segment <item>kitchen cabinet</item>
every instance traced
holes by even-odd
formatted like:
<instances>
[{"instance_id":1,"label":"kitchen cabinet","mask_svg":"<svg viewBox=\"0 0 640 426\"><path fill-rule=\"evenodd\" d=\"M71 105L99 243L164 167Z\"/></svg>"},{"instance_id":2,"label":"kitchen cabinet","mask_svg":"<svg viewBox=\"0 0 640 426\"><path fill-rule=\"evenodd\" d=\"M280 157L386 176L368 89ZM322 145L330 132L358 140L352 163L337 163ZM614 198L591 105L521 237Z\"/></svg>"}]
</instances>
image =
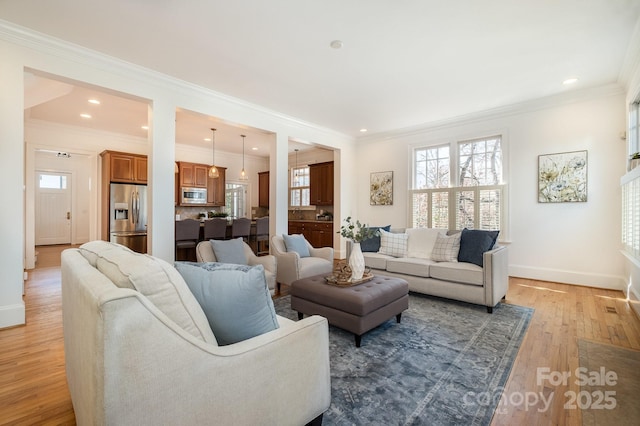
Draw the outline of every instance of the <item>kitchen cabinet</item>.
<instances>
[{"instance_id":1,"label":"kitchen cabinet","mask_svg":"<svg viewBox=\"0 0 640 426\"><path fill-rule=\"evenodd\" d=\"M180 185L182 187L207 188L208 184L208 165L185 162L178 162L179 169Z\"/></svg>"},{"instance_id":2,"label":"kitchen cabinet","mask_svg":"<svg viewBox=\"0 0 640 426\"><path fill-rule=\"evenodd\" d=\"M334 205L334 164L332 160L331 162L326 162L309 165L310 181L310 204L315 205Z\"/></svg>"},{"instance_id":3,"label":"kitchen cabinet","mask_svg":"<svg viewBox=\"0 0 640 426\"><path fill-rule=\"evenodd\" d=\"M123 152L106 150L101 153L101 163L102 173L100 185L101 185L101 199L100 203L101 213L100 236L104 241L109 241L110 237L110 199L111 183L147 184L147 175L148 161L146 155L132 154Z\"/></svg>"},{"instance_id":4,"label":"kitchen cabinet","mask_svg":"<svg viewBox=\"0 0 640 426\"><path fill-rule=\"evenodd\" d=\"M207 170L207 206L225 206L225 195L226 187L225 183L226 177L226 168L222 167L217 167L219 174L219 178L209 178Z\"/></svg>"},{"instance_id":5,"label":"kitchen cabinet","mask_svg":"<svg viewBox=\"0 0 640 426\"><path fill-rule=\"evenodd\" d=\"M100 154L103 160L102 164L103 170L103 178L111 182L142 184L147 184L147 175L148 161L146 156L112 151L105 151Z\"/></svg>"},{"instance_id":6,"label":"kitchen cabinet","mask_svg":"<svg viewBox=\"0 0 640 426\"><path fill-rule=\"evenodd\" d=\"M303 221L288 221L288 234L302 234L309 243L315 248L326 247L333 247L333 222Z\"/></svg>"},{"instance_id":7,"label":"kitchen cabinet","mask_svg":"<svg viewBox=\"0 0 640 426\"><path fill-rule=\"evenodd\" d=\"M270 175L269 171L265 171L267 172L262 172L258 173L259 198L259 202L258 203L259 207L263 207L268 208L269 206L269 179Z\"/></svg>"}]
</instances>

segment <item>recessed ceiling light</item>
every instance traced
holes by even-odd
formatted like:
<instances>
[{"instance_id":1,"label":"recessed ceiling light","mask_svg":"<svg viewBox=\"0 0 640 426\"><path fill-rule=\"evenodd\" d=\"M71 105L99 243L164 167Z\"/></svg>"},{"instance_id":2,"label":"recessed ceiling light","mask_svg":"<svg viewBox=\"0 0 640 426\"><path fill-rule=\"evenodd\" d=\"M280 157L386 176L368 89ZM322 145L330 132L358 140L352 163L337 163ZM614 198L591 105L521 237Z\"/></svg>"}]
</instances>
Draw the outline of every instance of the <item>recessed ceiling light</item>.
<instances>
[{"instance_id":1,"label":"recessed ceiling light","mask_svg":"<svg viewBox=\"0 0 640 426\"><path fill-rule=\"evenodd\" d=\"M563 85L570 85L576 83L578 80L578 78L572 77L567 79L562 82Z\"/></svg>"},{"instance_id":2,"label":"recessed ceiling light","mask_svg":"<svg viewBox=\"0 0 640 426\"><path fill-rule=\"evenodd\" d=\"M204 138L203 140L207 142L211 142L212 139L210 138Z\"/></svg>"},{"instance_id":3,"label":"recessed ceiling light","mask_svg":"<svg viewBox=\"0 0 640 426\"><path fill-rule=\"evenodd\" d=\"M343 42L340 40L334 40L330 43L330 47L334 49L339 49L343 47Z\"/></svg>"},{"instance_id":4,"label":"recessed ceiling light","mask_svg":"<svg viewBox=\"0 0 640 426\"><path fill-rule=\"evenodd\" d=\"M368 131L367 130L366 128L362 128L361 127L360 132L364 133Z\"/></svg>"},{"instance_id":5,"label":"recessed ceiling light","mask_svg":"<svg viewBox=\"0 0 640 426\"><path fill-rule=\"evenodd\" d=\"M101 102L99 100L95 99L89 99L88 102L92 104L99 105Z\"/></svg>"},{"instance_id":6,"label":"recessed ceiling light","mask_svg":"<svg viewBox=\"0 0 640 426\"><path fill-rule=\"evenodd\" d=\"M83 113L79 115L82 116L80 117L87 119L89 119L93 117L89 114Z\"/></svg>"},{"instance_id":7,"label":"recessed ceiling light","mask_svg":"<svg viewBox=\"0 0 640 426\"><path fill-rule=\"evenodd\" d=\"M143 130L147 130L150 128L146 125L142 125L141 127Z\"/></svg>"},{"instance_id":8,"label":"recessed ceiling light","mask_svg":"<svg viewBox=\"0 0 640 426\"><path fill-rule=\"evenodd\" d=\"M257 147L254 147L250 148L254 151L256 151L260 149Z\"/></svg>"}]
</instances>

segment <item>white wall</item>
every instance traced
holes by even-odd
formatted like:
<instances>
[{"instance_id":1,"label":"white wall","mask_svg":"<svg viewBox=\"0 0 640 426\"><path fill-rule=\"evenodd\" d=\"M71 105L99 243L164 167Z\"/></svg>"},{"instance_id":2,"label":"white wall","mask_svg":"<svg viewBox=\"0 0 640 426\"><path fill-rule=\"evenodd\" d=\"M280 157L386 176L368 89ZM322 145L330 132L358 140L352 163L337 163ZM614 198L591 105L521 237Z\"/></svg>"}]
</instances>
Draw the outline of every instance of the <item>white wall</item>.
<instances>
[{"instance_id":1,"label":"white wall","mask_svg":"<svg viewBox=\"0 0 640 426\"><path fill-rule=\"evenodd\" d=\"M368 191L358 192L358 218L372 225L408 226L407 190L410 184L410 146L418 144L427 145L498 134L502 134L506 153L506 182L509 187L510 229L500 236L509 246L510 275L568 283L619 289L623 287L623 262L620 252L621 218L619 177L625 172L625 145L619 136L625 127L625 103L623 89L613 86L566 96L559 96L423 129L415 129L400 136L366 140L358 144L357 188L368 188L370 172L394 171L394 197L392 206L369 206ZM588 150L588 202L582 203L542 204L537 202L537 169L538 155L571 151Z\"/></svg>"},{"instance_id":2,"label":"white wall","mask_svg":"<svg viewBox=\"0 0 640 426\"><path fill-rule=\"evenodd\" d=\"M287 229L287 144L290 139L321 145L333 149L352 149L353 139L343 134L300 120L142 68L134 66L129 63L34 33L0 20L0 146L3 154L0 158L0 169L3 185L1 189L2 198L14 202L15 208L3 210L0 215L4 244L0 250L0 268L3 272L3 280L0 284L0 328L24 323L24 304L22 295L25 260L25 242L27 238L27 163L33 159L25 161L25 139L31 137L34 143L46 143L47 136L28 135L24 128L24 70L31 70L112 90L148 101L150 122L149 140L142 144L149 153L150 199L152 214L150 218L149 239L151 253L168 261L173 261L174 217L173 162L178 154L175 144L175 110L180 108L265 130L274 134L274 141L269 161L272 178L270 216L274 217L270 232L284 233ZM65 147L91 151L84 140L63 141ZM124 151L136 153L141 144L132 142ZM342 190L350 204L350 187Z\"/></svg>"}]
</instances>

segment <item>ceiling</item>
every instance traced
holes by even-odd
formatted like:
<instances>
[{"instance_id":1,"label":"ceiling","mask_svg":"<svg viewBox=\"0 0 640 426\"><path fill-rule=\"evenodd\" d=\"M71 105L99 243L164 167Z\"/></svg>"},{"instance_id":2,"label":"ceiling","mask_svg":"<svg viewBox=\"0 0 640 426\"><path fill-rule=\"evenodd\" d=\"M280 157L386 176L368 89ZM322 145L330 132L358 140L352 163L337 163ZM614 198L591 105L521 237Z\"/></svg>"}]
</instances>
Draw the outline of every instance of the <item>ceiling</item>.
<instances>
[{"instance_id":1,"label":"ceiling","mask_svg":"<svg viewBox=\"0 0 640 426\"><path fill-rule=\"evenodd\" d=\"M627 85L625 70L637 63L640 50L635 43L640 33L640 0L462 0L456 1L428 0L309 1L299 0L243 1L113 0L108 2L93 0L1 0L0 18L100 52L357 138L362 136L361 128L368 129L367 135L384 133L565 92L615 83ZM49 98L34 91L30 117L65 123L78 120L78 109L85 108L89 88L74 87L69 93ZM146 105L117 97L101 104L95 118L112 123L111 130L142 136L140 125L146 121ZM208 135L211 118L178 112L177 142L198 143ZM215 137L217 141L241 144L240 132L247 134L247 149L257 139L271 137L260 130L232 126ZM132 108L129 122L114 112ZM578 82L567 87L561 83L569 77L578 77ZM343 41L340 50L330 47L332 40ZM111 101L125 103L111 110ZM183 123L190 123L191 131L181 129Z\"/></svg>"}]
</instances>

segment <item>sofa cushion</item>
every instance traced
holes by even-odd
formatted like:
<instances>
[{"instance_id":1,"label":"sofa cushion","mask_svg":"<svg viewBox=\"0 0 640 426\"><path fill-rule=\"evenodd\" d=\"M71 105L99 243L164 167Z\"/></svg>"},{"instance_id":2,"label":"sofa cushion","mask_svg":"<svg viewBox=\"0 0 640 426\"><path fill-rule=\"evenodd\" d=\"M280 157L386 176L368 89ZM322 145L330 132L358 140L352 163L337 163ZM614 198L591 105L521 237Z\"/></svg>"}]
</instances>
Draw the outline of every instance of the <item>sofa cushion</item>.
<instances>
[{"instance_id":1,"label":"sofa cushion","mask_svg":"<svg viewBox=\"0 0 640 426\"><path fill-rule=\"evenodd\" d=\"M432 251L431 260L438 262L457 262L460 245L461 232L453 235L437 235L435 243Z\"/></svg>"},{"instance_id":2,"label":"sofa cushion","mask_svg":"<svg viewBox=\"0 0 640 426\"><path fill-rule=\"evenodd\" d=\"M279 327L272 299L265 280L264 269L262 265L248 266L209 262L205 263L177 262L175 267L183 277L204 311L215 336L220 345L228 345L251 338L276 329Z\"/></svg>"},{"instance_id":3,"label":"sofa cushion","mask_svg":"<svg viewBox=\"0 0 640 426\"><path fill-rule=\"evenodd\" d=\"M361 241L361 252L378 252L380 248L381 239L380 238L380 234L378 231L378 234L366 239ZM388 232L390 231L390 225L382 227L368 227L369 229L374 230L378 230L382 229Z\"/></svg>"},{"instance_id":4,"label":"sofa cushion","mask_svg":"<svg viewBox=\"0 0 640 426\"><path fill-rule=\"evenodd\" d=\"M82 255L118 287L134 289L146 297L162 312L184 330L198 338L212 344L216 344L216 340L210 328L206 317L200 306L180 274L167 262L149 255L137 253L121 245L104 241L93 241L80 246L79 250Z\"/></svg>"},{"instance_id":5,"label":"sofa cushion","mask_svg":"<svg viewBox=\"0 0 640 426\"><path fill-rule=\"evenodd\" d=\"M394 259L394 257L378 253L364 252L363 256L365 260L365 266L374 269L386 270L386 265L388 259Z\"/></svg>"},{"instance_id":6,"label":"sofa cushion","mask_svg":"<svg viewBox=\"0 0 640 426\"><path fill-rule=\"evenodd\" d=\"M430 266L429 272L432 278L437 279L481 286L483 285L483 268L480 267L474 264L462 262L439 262Z\"/></svg>"},{"instance_id":7,"label":"sofa cushion","mask_svg":"<svg viewBox=\"0 0 640 426\"><path fill-rule=\"evenodd\" d=\"M407 233L393 233L380 229L381 243L378 253L387 255L395 257L405 257L407 249Z\"/></svg>"},{"instance_id":8,"label":"sofa cushion","mask_svg":"<svg viewBox=\"0 0 640 426\"><path fill-rule=\"evenodd\" d=\"M458 256L458 261L472 263L482 267L483 265L483 253L492 249L498 237L499 231L472 230L464 228L461 233L460 248Z\"/></svg>"},{"instance_id":9,"label":"sofa cushion","mask_svg":"<svg viewBox=\"0 0 640 426\"><path fill-rule=\"evenodd\" d=\"M234 264L247 265L247 259L244 248L244 242L242 238L231 239L233 240L210 240L217 261L223 263L229 263Z\"/></svg>"},{"instance_id":10,"label":"sofa cushion","mask_svg":"<svg viewBox=\"0 0 640 426\"><path fill-rule=\"evenodd\" d=\"M299 234L289 235L283 233L283 238L285 246L287 252L296 252L302 257L309 257L310 255L309 249L306 240L303 235Z\"/></svg>"},{"instance_id":11,"label":"sofa cushion","mask_svg":"<svg viewBox=\"0 0 640 426\"><path fill-rule=\"evenodd\" d=\"M386 270L389 272L399 273L421 277L429 277L430 275L429 269L431 265L437 263L429 259L415 258L404 257L406 258L393 258L388 260L386 264Z\"/></svg>"},{"instance_id":12,"label":"sofa cushion","mask_svg":"<svg viewBox=\"0 0 640 426\"><path fill-rule=\"evenodd\" d=\"M430 259L438 234L446 234L446 230L430 228L410 228L405 231L408 236L407 247L407 257L414 258Z\"/></svg>"}]
</instances>

